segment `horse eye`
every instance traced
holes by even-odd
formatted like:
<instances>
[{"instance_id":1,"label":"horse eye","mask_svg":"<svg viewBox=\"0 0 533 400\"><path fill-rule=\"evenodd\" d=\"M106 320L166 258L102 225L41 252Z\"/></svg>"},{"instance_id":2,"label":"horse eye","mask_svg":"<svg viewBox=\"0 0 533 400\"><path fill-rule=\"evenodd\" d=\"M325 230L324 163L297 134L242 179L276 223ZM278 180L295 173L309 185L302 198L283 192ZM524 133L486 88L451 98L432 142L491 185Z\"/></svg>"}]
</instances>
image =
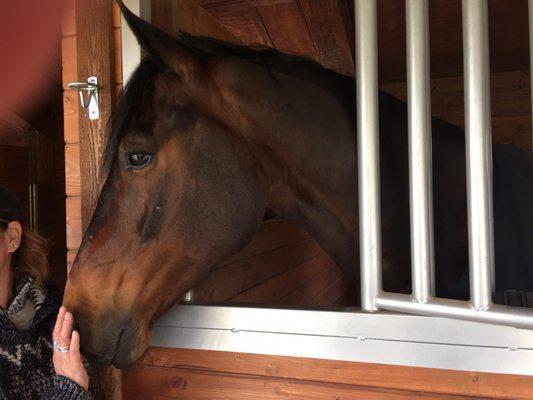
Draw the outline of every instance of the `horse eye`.
<instances>
[{"instance_id":1,"label":"horse eye","mask_svg":"<svg viewBox=\"0 0 533 400\"><path fill-rule=\"evenodd\" d=\"M140 168L144 167L149 164L152 158L152 154L142 153L130 153L127 158L129 166L127 167L132 168Z\"/></svg>"}]
</instances>

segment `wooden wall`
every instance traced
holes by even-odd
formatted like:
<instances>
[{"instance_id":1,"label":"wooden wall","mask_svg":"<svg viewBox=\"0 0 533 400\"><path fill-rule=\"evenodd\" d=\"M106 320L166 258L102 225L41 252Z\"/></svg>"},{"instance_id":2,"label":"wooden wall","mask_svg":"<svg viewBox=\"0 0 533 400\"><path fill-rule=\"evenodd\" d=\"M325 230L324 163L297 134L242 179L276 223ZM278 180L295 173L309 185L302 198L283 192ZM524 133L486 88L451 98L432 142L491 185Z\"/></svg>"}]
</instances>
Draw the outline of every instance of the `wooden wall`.
<instances>
[{"instance_id":1,"label":"wooden wall","mask_svg":"<svg viewBox=\"0 0 533 400\"><path fill-rule=\"evenodd\" d=\"M236 400L261 399L349 400L432 399L438 400L495 399L533 399L533 379L527 376L505 375L361 363L237 353L178 349L150 348L138 363L124 373L124 399L160 400L165 399L213 399Z\"/></svg>"}]
</instances>

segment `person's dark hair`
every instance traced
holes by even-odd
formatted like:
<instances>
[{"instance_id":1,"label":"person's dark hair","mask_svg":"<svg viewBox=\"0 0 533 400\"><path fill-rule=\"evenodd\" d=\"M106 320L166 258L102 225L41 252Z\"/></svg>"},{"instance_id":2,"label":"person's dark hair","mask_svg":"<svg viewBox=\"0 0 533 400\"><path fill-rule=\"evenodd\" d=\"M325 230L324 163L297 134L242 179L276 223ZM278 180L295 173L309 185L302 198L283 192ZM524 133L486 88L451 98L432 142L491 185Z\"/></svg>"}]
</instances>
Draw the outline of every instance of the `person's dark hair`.
<instances>
[{"instance_id":1,"label":"person's dark hair","mask_svg":"<svg viewBox=\"0 0 533 400\"><path fill-rule=\"evenodd\" d=\"M16 276L20 276L26 274L33 278L36 283L43 284L47 279L49 272L49 265L48 256L50 249L50 245L49 241L39 234L35 232L27 226L21 223L22 227L22 233L21 244L13 256L12 265ZM0 221L0 232L5 232L8 227L8 222Z\"/></svg>"},{"instance_id":2,"label":"person's dark hair","mask_svg":"<svg viewBox=\"0 0 533 400\"><path fill-rule=\"evenodd\" d=\"M13 255L12 260L12 266L17 277L26 274L32 277L36 283L40 284L44 283L48 275L49 270L48 255L50 248L49 242L43 237L35 232L26 225L22 206L16 196L7 188L0 186L0 233L4 233L8 228L10 223L16 221L22 225L22 234L20 246Z\"/></svg>"}]
</instances>

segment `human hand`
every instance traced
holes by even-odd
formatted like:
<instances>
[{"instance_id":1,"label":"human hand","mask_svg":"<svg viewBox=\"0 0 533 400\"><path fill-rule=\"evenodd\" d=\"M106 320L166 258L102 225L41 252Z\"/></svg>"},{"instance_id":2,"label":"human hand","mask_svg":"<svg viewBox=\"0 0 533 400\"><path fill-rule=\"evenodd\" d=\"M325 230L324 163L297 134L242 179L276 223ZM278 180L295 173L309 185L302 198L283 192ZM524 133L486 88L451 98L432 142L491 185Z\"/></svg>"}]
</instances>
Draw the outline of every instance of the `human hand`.
<instances>
[{"instance_id":1,"label":"human hand","mask_svg":"<svg viewBox=\"0 0 533 400\"><path fill-rule=\"evenodd\" d=\"M54 345L53 362L56 374L69 378L87 390L89 385L89 377L82 360L80 349L80 337L78 331L72 331L72 327L74 319L72 314L64 307L61 307L58 314L52 336Z\"/></svg>"}]
</instances>

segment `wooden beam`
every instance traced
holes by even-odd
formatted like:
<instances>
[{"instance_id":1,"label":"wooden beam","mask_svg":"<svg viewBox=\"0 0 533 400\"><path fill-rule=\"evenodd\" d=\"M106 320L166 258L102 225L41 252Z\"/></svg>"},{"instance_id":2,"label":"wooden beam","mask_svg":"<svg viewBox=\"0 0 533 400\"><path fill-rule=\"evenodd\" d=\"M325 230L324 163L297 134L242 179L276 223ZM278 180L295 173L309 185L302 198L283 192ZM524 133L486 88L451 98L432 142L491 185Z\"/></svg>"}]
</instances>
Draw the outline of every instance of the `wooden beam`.
<instances>
[{"instance_id":1,"label":"wooden beam","mask_svg":"<svg viewBox=\"0 0 533 400\"><path fill-rule=\"evenodd\" d=\"M432 393L450 395L465 396L459 398L533 399L533 379L529 376L483 373L364 363L239 353L199 350L150 348L136 365L149 368L158 367L175 370L175 376L180 376L181 371L209 371L228 376L275 378L308 382L316 382L417 392L427 394L429 399ZM139 370L125 372L125 385L133 384L132 377L144 382L144 374ZM266 397L270 399L285 398L293 398L292 396ZM313 398L311 392L308 396L294 396L294 398ZM354 398L374 398L369 395ZM336 399L334 391L329 399ZM127 386L125 394L132 393ZM187 398L184 393L184 397L176 396L171 398ZM212 394L203 398L215 398ZM175 378L167 382L177 382ZM396 398L392 393L388 398ZM339 396L344 399L354 397ZM160 393L167 389L163 386ZM227 398L241 398L228 396Z\"/></svg>"},{"instance_id":2,"label":"wooden beam","mask_svg":"<svg viewBox=\"0 0 533 400\"><path fill-rule=\"evenodd\" d=\"M100 161L106 141L106 127L110 117L115 96L115 44L113 24L113 0L76 0L75 21L77 65L77 80L84 81L90 76L98 76L100 118L92 121L83 115L79 113L79 127L81 190L82 229L84 232L90 221L104 178L100 171ZM102 399L121 399L121 376L119 371L111 367L96 367L95 382L96 397Z\"/></svg>"},{"instance_id":3,"label":"wooden beam","mask_svg":"<svg viewBox=\"0 0 533 400\"><path fill-rule=\"evenodd\" d=\"M82 219L83 227L86 228L92 215L103 180L99 167L105 144L106 130L107 123L111 115L112 107L115 96L115 84L114 61L115 57L112 0L96 0L89 2L82 0L76 0L76 36L78 80L85 81L90 76L97 76L99 86L100 118L92 121L81 115L79 119L81 179L82 185Z\"/></svg>"}]
</instances>

